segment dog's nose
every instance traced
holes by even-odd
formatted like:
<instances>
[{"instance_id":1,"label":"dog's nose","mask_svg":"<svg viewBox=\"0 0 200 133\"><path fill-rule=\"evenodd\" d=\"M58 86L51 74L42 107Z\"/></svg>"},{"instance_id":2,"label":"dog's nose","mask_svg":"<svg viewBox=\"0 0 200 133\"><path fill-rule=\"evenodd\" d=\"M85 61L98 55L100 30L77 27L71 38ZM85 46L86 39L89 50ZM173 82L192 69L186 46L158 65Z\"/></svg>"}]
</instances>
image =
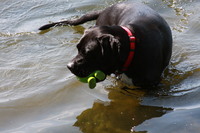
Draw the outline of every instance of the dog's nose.
<instances>
[{"instance_id":1,"label":"dog's nose","mask_svg":"<svg viewBox=\"0 0 200 133\"><path fill-rule=\"evenodd\" d=\"M74 63L73 62L69 62L67 65L68 69L71 70L73 69L74 65Z\"/></svg>"}]
</instances>

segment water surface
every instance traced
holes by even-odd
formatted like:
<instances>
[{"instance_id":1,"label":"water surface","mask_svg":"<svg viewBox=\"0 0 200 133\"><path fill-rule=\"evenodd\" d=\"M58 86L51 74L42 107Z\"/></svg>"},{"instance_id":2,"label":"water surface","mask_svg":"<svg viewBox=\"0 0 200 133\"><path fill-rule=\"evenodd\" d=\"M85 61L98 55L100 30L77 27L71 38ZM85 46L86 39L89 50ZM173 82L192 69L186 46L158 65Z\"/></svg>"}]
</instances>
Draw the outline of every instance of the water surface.
<instances>
[{"instance_id":1,"label":"water surface","mask_svg":"<svg viewBox=\"0 0 200 133\"><path fill-rule=\"evenodd\" d=\"M85 29L95 24L93 21L79 26L71 27L60 27L52 29L45 33L41 33L37 30L40 26L49 22L75 18L91 11L103 9L115 3L123 1L115 0L48 0L44 1L38 0L26 1L28 0L0 0L0 104L0 132L7 133L113 133L180 133L199 133L200 129L200 53L200 13L200 2L197 0L136 0L149 6L161 14L169 24L172 30L174 43L173 52L170 66L163 75L162 84L155 90L128 89L123 83L113 78L109 77L103 82L99 84L94 90L90 90L88 86L77 81L75 77L66 67L67 63L77 54L76 46Z\"/></svg>"}]
</instances>

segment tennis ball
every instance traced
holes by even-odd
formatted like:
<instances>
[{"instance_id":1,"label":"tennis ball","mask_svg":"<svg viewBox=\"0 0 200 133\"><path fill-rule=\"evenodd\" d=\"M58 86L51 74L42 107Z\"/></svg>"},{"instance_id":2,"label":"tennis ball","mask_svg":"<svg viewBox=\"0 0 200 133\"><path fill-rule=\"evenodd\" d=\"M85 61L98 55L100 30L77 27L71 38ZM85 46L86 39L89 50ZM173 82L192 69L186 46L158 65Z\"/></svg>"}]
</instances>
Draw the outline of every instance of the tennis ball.
<instances>
[{"instance_id":1,"label":"tennis ball","mask_svg":"<svg viewBox=\"0 0 200 133\"><path fill-rule=\"evenodd\" d=\"M90 88L92 89L96 87L96 81L95 77L89 77L87 81L88 81L89 88Z\"/></svg>"},{"instance_id":2,"label":"tennis ball","mask_svg":"<svg viewBox=\"0 0 200 133\"><path fill-rule=\"evenodd\" d=\"M99 81L103 81L106 77L106 76L102 71L98 70L96 71L95 71L86 77L78 77L77 75L77 78L79 81L84 83L88 83L90 89L91 88L92 89L96 87L96 82Z\"/></svg>"},{"instance_id":3,"label":"tennis ball","mask_svg":"<svg viewBox=\"0 0 200 133\"><path fill-rule=\"evenodd\" d=\"M77 78L80 82L87 83L88 83L88 77L86 77L82 78L77 76Z\"/></svg>"},{"instance_id":4,"label":"tennis ball","mask_svg":"<svg viewBox=\"0 0 200 133\"><path fill-rule=\"evenodd\" d=\"M94 76L99 80L104 80L106 76L102 71L97 70L97 71L94 72Z\"/></svg>"}]
</instances>

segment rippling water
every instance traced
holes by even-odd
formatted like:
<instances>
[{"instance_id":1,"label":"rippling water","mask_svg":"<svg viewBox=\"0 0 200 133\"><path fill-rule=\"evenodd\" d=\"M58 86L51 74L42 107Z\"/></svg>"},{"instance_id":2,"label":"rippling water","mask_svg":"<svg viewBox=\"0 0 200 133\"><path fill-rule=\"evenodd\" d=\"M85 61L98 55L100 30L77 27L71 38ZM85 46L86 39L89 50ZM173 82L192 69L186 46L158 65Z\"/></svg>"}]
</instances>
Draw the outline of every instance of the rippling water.
<instances>
[{"instance_id":1,"label":"rippling water","mask_svg":"<svg viewBox=\"0 0 200 133\"><path fill-rule=\"evenodd\" d=\"M161 14L169 23L173 33L174 44L172 60L169 69L164 72L162 83L156 90L147 90L129 89L122 83L110 77L100 84L93 90L88 89L87 85L81 83L77 81L74 75L72 75L66 67L67 62L77 53L75 46L85 29L95 24L93 21L79 26L71 27L61 27L55 28L45 33L40 33L37 29L42 25L54 21L73 18L84 14L90 11L103 9L112 4L119 2L118 0L51 0L44 1L40 0L34 0L30 1L24 0L0 0L0 104L0 132L7 133L15 132L16 133L131 133L161 133L186 133L190 132L195 133L199 133L200 129L200 43L200 7L198 0L136 0L148 5Z\"/></svg>"}]
</instances>

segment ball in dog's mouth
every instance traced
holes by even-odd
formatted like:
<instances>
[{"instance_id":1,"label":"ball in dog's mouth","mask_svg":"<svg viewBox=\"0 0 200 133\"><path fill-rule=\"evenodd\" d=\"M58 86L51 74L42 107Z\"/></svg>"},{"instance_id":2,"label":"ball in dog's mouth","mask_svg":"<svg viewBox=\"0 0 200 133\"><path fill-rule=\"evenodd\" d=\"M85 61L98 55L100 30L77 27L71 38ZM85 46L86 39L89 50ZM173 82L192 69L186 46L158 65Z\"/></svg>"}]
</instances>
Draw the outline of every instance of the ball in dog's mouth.
<instances>
[{"instance_id":1,"label":"ball in dog's mouth","mask_svg":"<svg viewBox=\"0 0 200 133\"><path fill-rule=\"evenodd\" d=\"M84 77L78 77L77 75L77 79L82 82L84 83L88 83L90 89L91 88L92 89L96 87L96 83L101 81L105 80L106 76L105 73L101 72L103 71L98 70L94 72L89 75L90 76Z\"/></svg>"}]
</instances>

